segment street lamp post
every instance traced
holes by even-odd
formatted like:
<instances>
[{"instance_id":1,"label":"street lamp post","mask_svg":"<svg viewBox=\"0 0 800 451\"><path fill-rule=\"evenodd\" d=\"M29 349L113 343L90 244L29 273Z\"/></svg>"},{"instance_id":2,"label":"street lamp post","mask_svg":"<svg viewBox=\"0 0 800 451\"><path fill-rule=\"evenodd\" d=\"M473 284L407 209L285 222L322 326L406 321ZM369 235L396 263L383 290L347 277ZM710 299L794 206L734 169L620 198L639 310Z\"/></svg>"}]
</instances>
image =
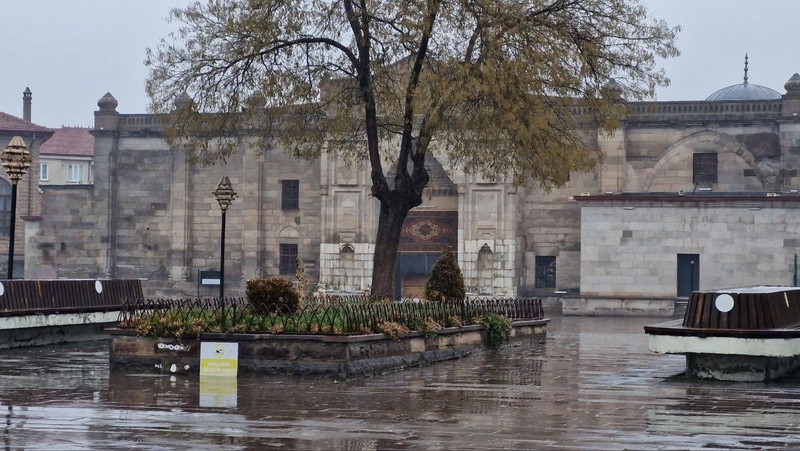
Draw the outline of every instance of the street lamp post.
<instances>
[{"instance_id":1,"label":"street lamp post","mask_svg":"<svg viewBox=\"0 0 800 451\"><path fill-rule=\"evenodd\" d=\"M237 197L237 193L233 189L228 177L224 176L221 180L217 188L213 193L220 206L222 214L221 223L221 233L220 246L221 250L220 259L220 279L219 298L222 302L224 290L224 271L225 249L225 236L226 212L231 202Z\"/></svg>"},{"instance_id":2,"label":"street lamp post","mask_svg":"<svg viewBox=\"0 0 800 451\"><path fill-rule=\"evenodd\" d=\"M8 259L7 278L12 280L13 272L14 246L15 238L15 218L17 194L17 186L19 181L30 167L32 159L30 154L24 141L20 136L13 137L0 156L0 160L2 160L2 165L11 182L12 187L11 196L11 213L9 235L9 244Z\"/></svg>"}]
</instances>

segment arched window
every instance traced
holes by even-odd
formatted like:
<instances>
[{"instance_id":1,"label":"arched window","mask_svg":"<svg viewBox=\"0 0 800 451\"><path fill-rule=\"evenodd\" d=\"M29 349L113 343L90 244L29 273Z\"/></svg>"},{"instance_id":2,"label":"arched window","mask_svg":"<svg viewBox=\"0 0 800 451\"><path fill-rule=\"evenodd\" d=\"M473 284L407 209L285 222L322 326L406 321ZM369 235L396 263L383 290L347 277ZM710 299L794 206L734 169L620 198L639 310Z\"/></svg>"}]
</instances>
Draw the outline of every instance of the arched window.
<instances>
[{"instance_id":1,"label":"arched window","mask_svg":"<svg viewBox=\"0 0 800 451\"><path fill-rule=\"evenodd\" d=\"M10 232L11 210L11 185L7 180L0 179L0 236L8 237Z\"/></svg>"}]
</instances>

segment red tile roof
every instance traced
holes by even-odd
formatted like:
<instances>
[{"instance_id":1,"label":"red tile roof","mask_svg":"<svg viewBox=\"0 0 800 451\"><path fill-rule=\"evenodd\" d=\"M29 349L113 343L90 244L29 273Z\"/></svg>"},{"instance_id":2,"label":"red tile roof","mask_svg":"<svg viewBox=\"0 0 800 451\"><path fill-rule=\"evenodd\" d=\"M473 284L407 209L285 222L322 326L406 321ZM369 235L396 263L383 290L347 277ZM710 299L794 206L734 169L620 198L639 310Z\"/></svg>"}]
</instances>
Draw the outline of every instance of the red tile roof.
<instances>
[{"instance_id":1,"label":"red tile roof","mask_svg":"<svg viewBox=\"0 0 800 451\"><path fill-rule=\"evenodd\" d=\"M52 132L52 130L46 127L40 126L16 117L2 112L0 112L0 131L21 132Z\"/></svg>"},{"instance_id":2,"label":"red tile roof","mask_svg":"<svg viewBox=\"0 0 800 451\"><path fill-rule=\"evenodd\" d=\"M90 132L91 129L79 127L64 127L59 129L55 129L54 135L39 147L40 155L56 155L85 156L92 157L94 154L94 137Z\"/></svg>"}]
</instances>

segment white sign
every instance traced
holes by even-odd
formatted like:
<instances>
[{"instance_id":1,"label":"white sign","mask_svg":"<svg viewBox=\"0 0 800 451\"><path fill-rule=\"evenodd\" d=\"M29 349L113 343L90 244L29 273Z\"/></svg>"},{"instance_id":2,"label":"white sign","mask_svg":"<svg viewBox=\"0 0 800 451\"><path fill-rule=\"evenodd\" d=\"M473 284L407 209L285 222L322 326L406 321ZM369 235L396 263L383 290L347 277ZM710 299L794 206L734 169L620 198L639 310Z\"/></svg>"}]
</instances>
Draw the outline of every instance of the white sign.
<instances>
[{"instance_id":1,"label":"white sign","mask_svg":"<svg viewBox=\"0 0 800 451\"><path fill-rule=\"evenodd\" d=\"M220 342L202 342L200 353L200 376L217 376L236 377L238 373L238 343Z\"/></svg>"}]
</instances>

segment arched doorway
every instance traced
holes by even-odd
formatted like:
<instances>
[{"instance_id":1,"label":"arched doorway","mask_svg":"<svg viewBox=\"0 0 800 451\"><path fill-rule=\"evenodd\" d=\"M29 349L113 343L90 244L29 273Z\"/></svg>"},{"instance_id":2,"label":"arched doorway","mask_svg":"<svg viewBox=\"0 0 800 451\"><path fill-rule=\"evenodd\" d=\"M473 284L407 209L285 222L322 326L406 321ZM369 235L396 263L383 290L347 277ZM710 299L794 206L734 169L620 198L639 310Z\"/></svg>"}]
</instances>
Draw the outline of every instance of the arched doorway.
<instances>
[{"instance_id":1,"label":"arched doorway","mask_svg":"<svg viewBox=\"0 0 800 451\"><path fill-rule=\"evenodd\" d=\"M425 168L429 171L430 181L423 193L424 204L410 211L402 227L397 259L395 297L424 297L424 289L432 268L446 247L451 247L455 252L458 248L458 206L457 187L449 178L439 162L434 158L427 158Z\"/></svg>"}]
</instances>

